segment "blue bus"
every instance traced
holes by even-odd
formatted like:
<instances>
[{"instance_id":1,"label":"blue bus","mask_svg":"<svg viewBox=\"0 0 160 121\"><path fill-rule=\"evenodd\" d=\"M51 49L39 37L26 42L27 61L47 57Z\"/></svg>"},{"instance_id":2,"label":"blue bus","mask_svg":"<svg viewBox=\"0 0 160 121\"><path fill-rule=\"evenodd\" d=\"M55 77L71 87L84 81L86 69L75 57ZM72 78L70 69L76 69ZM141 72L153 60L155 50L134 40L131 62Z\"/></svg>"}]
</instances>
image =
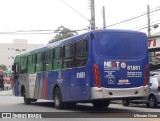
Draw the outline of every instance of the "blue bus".
<instances>
[{"instance_id":1,"label":"blue bus","mask_svg":"<svg viewBox=\"0 0 160 121\"><path fill-rule=\"evenodd\" d=\"M149 62L148 55L147 38L146 34L140 32L124 30L94 30L89 32L63 40L52 43L38 49L27 52L16 56L12 68L14 72L14 90L15 96L24 96L24 104L29 104L40 99L53 100L55 108L59 109L64 108L65 105L71 105L82 102L83 103L87 102L92 103L94 107L98 108L105 107L109 106L110 100L121 99L133 99L145 97L149 94Z\"/></svg>"}]
</instances>

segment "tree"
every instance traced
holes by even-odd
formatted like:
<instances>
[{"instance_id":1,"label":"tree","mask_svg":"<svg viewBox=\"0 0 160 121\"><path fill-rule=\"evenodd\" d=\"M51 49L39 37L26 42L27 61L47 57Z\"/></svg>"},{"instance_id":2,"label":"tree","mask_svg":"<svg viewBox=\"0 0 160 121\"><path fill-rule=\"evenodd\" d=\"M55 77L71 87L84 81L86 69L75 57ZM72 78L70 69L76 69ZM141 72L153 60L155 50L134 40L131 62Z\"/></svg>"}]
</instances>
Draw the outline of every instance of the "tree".
<instances>
[{"instance_id":1,"label":"tree","mask_svg":"<svg viewBox=\"0 0 160 121\"><path fill-rule=\"evenodd\" d=\"M60 40L74 36L78 34L76 31L71 31L70 29L63 27L65 26L59 26L61 27L57 27L59 28L53 32L57 33L54 38L49 41L49 43L52 43Z\"/></svg>"},{"instance_id":2,"label":"tree","mask_svg":"<svg viewBox=\"0 0 160 121\"><path fill-rule=\"evenodd\" d=\"M0 70L7 71L8 70L6 65L1 64L0 66Z\"/></svg>"}]
</instances>

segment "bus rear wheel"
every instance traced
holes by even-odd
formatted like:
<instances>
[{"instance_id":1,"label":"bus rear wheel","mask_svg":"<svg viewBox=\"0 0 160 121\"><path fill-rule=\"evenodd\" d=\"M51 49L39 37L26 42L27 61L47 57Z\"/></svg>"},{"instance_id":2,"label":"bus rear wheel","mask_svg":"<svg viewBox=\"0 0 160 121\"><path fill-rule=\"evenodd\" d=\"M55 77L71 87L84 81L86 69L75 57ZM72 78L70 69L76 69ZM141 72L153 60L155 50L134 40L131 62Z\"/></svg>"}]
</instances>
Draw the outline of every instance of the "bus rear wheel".
<instances>
[{"instance_id":1,"label":"bus rear wheel","mask_svg":"<svg viewBox=\"0 0 160 121\"><path fill-rule=\"evenodd\" d=\"M54 90L54 104L55 108L60 109L64 108L64 103L62 101L62 96L61 91L59 87L56 87Z\"/></svg>"},{"instance_id":2,"label":"bus rear wheel","mask_svg":"<svg viewBox=\"0 0 160 121\"><path fill-rule=\"evenodd\" d=\"M96 108L106 108L110 105L110 101L106 100L108 101L100 101L96 100L98 101L93 101L92 103L95 109Z\"/></svg>"}]
</instances>

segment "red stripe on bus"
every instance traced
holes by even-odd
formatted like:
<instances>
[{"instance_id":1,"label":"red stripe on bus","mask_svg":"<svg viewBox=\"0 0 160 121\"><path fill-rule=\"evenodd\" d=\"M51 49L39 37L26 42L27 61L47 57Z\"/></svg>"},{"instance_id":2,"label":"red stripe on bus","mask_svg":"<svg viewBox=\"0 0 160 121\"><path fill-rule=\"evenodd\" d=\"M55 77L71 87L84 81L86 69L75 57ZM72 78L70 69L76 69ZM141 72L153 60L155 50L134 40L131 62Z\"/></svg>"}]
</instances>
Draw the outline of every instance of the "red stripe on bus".
<instances>
[{"instance_id":1,"label":"red stripe on bus","mask_svg":"<svg viewBox=\"0 0 160 121\"><path fill-rule=\"evenodd\" d=\"M42 90L42 97L40 98L45 99L46 99L46 95L47 85L47 77L45 77Z\"/></svg>"}]
</instances>

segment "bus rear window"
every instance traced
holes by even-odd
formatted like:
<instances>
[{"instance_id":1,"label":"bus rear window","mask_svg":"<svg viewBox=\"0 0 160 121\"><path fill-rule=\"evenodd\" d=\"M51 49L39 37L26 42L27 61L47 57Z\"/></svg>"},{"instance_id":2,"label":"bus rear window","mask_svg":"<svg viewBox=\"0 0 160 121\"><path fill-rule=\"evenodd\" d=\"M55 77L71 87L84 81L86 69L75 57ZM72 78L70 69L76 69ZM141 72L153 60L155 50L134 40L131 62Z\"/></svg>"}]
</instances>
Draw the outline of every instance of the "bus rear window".
<instances>
[{"instance_id":1,"label":"bus rear window","mask_svg":"<svg viewBox=\"0 0 160 121\"><path fill-rule=\"evenodd\" d=\"M133 33L127 32L111 32L109 33L98 33L95 37L94 45L95 51L98 55L107 56L111 56L118 57L116 56L125 57L132 57L134 56L139 57L146 56L148 50L147 49L147 39L145 35L144 37L144 34Z\"/></svg>"}]
</instances>

